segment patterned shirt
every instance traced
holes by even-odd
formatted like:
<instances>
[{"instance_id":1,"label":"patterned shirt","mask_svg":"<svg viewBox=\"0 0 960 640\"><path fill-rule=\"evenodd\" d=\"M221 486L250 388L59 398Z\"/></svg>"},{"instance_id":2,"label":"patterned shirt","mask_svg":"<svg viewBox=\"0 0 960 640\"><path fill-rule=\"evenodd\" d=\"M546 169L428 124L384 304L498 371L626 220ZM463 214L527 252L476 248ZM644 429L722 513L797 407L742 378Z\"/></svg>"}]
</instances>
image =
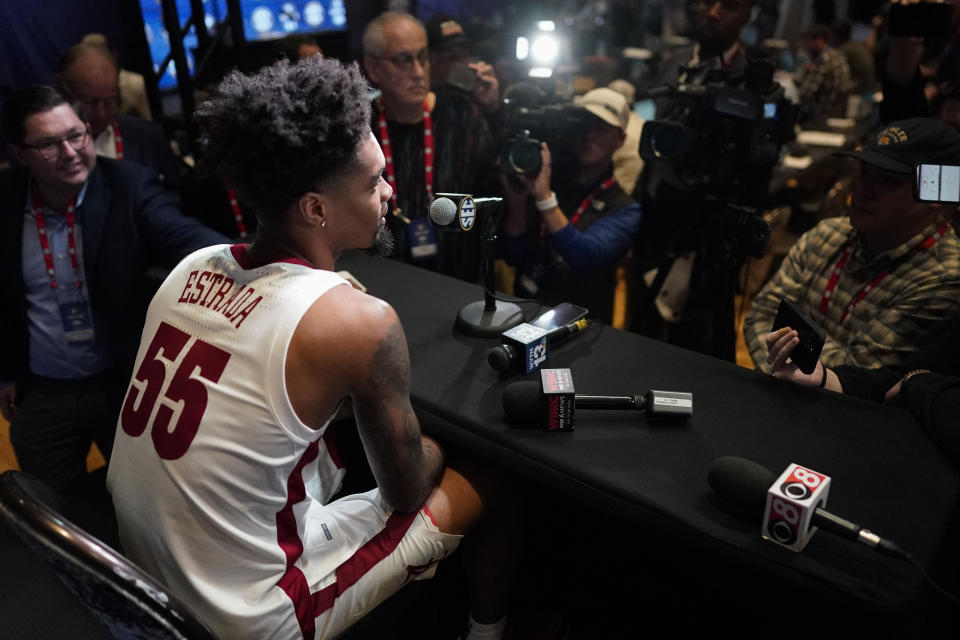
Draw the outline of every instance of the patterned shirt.
<instances>
[{"instance_id":1,"label":"patterned shirt","mask_svg":"<svg viewBox=\"0 0 960 640\"><path fill-rule=\"evenodd\" d=\"M862 236L851 227L848 217L826 219L802 236L789 252L779 270L754 299L744 325L745 339L755 365L767 372L765 334L770 333L781 298L790 299L809 318L823 328L827 337L820 359L828 367L849 364L872 368L883 366L897 367L911 354L932 341L960 305L960 240L949 224L943 237L929 248L919 248L944 222L939 219L905 243L871 258L867 253ZM839 275L825 315L819 310L830 279L848 242L853 248L846 266ZM842 319L854 298L883 272L887 273Z\"/></svg>"},{"instance_id":2,"label":"patterned shirt","mask_svg":"<svg viewBox=\"0 0 960 640\"><path fill-rule=\"evenodd\" d=\"M490 196L492 185L497 185L494 145L487 123L469 96L457 90L441 90L436 92L437 99L431 115L434 138L434 168L433 193L466 193L478 196ZM397 203L404 216L410 219L427 217L430 202L426 194L424 167L424 123L406 124L392 121L387 113L387 126L394 162L397 186ZM387 222L396 240L396 246L392 257L472 282L480 276L480 231L468 233L440 232L436 234L437 254L428 259L416 259L412 256L407 225L398 217L388 215ZM378 123L379 103L373 102L372 129L381 143Z\"/></svg>"},{"instance_id":3,"label":"patterned shirt","mask_svg":"<svg viewBox=\"0 0 960 640\"><path fill-rule=\"evenodd\" d=\"M832 117L842 117L846 114L847 98L852 85L849 66L844 55L836 49L826 48L812 64L799 70L795 78L799 94L803 119L809 121L817 121Z\"/></svg>"}]
</instances>

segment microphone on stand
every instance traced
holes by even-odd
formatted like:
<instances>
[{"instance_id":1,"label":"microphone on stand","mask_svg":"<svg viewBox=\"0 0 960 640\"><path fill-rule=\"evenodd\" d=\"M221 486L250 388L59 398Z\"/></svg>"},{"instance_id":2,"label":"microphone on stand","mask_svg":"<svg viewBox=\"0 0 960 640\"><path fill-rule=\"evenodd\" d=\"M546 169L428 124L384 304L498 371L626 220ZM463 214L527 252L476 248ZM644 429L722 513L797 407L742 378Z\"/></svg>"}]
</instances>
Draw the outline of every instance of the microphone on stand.
<instances>
[{"instance_id":1,"label":"microphone on stand","mask_svg":"<svg viewBox=\"0 0 960 640\"><path fill-rule=\"evenodd\" d=\"M430 205L428 215L432 225L438 229L450 231L471 231L479 218L481 229L481 255L484 292L484 300L467 304L460 309L455 325L465 334L477 337L496 337L504 331L524 321L524 314L517 304L496 299L493 294L494 286L494 242L496 238L497 214L478 216L479 209L489 206L499 207L502 201L500 197L476 198L469 194L447 193L438 193Z\"/></svg>"},{"instance_id":2,"label":"microphone on stand","mask_svg":"<svg viewBox=\"0 0 960 640\"><path fill-rule=\"evenodd\" d=\"M449 231L469 231L474 227L477 217L477 211L481 208L503 202L501 197L474 198L466 194L448 194L440 194L430 203L428 215L431 223L437 229Z\"/></svg>"}]
</instances>

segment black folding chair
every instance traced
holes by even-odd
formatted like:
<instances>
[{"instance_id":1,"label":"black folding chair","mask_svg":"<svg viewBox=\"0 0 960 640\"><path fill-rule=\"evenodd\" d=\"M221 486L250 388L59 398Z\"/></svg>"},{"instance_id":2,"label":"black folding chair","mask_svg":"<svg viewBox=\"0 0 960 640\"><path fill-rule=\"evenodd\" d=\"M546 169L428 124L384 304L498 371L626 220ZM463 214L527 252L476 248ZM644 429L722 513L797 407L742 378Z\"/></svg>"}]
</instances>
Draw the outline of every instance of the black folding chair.
<instances>
[{"instance_id":1,"label":"black folding chair","mask_svg":"<svg viewBox=\"0 0 960 640\"><path fill-rule=\"evenodd\" d=\"M114 638L154 640L216 640L215 635L181 602L161 584L109 546L62 515L67 509L59 496L36 478L19 471L8 471L0 475L0 513L10 528L33 551L49 563L58 577L88 609L96 620L104 626Z\"/></svg>"}]
</instances>

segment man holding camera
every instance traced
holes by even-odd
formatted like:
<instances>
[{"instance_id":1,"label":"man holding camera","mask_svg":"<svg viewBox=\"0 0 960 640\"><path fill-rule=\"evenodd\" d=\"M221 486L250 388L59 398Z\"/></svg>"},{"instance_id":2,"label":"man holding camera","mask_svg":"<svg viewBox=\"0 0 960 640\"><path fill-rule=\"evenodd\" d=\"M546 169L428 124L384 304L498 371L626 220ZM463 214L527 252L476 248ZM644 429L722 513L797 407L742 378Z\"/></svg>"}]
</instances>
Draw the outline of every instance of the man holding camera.
<instances>
[{"instance_id":1,"label":"man holding camera","mask_svg":"<svg viewBox=\"0 0 960 640\"><path fill-rule=\"evenodd\" d=\"M960 88L960 2L941 3L912 0L892 0L885 18L884 30L876 46L877 71L882 85L883 99L879 106L881 122L915 116L939 116L956 127L960 126Z\"/></svg>"},{"instance_id":2,"label":"man holding camera","mask_svg":"<svg viewBox=\"0 0 960 640\"><path fill-rule=\"evenodd\" d=\"M793 301L803 314L822 327L827 336L820 358L826 367L848 364L864 367L899 367L908 356L930 342L960 305L960 242L939 204L916 201L914 194L914 167L920 163L953 163L960 155L960 134L941 120L914 118L891 123L872 137L862 151L844 153L859 159L860 178L852 196L849 217L825 219L798 240L775 275L754 299L743 330L755 365L769 372L767 342L785 338L797 345L797 338L786 330L769 335L781 299ZM830 382L823 373L821 387Z\"/></svg>"},{"instance_id":3,"label":"man holding camera","mask_svg":"<svg viewBox=\"0 0 960 640\"><path fill-rule=\"evenodd\" d=\"M607 87L588 92L573 103L583 109L584 138L576 145L575 157L569 169L558 173L559 180L553 181L552 155L546 143L541 146L542 166L536 175L504 175L502 180L506 203L503 246L507 263L516 268L515 294L535 297L546 303L572 302L590 309L592 317L605 322L611 322L616 266L629 249L641 221L641 208L613 179L612 154L623 144L630 111L625 97ZM534 207L528 206L528 195L532 197Z\"/></svg>"}]
</instances>

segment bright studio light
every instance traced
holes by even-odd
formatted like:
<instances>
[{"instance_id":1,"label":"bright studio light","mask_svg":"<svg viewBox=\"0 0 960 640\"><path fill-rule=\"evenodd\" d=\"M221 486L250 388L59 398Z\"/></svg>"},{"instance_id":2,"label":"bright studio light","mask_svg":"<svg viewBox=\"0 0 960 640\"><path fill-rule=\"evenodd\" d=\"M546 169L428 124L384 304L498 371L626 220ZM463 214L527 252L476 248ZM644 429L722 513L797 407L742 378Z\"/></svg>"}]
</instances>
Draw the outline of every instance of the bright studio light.
<instances>
[{"instance_id":1,"label":"bright studio light","mask_svg":"<svg viewBox=\"0 0 960 640\"><path fill-rule=\"evenodd\" d=\"M533 42L530 48L531 58L540 65L553 65L557 58L559 53L559 44L556 38L550 35L539 35Z\"/></svg>"},{"instance_id":2,"label":"bright studio light","mask_svg":"<svg viewBox=\"0 0 960 640\"><path fill-rule=\"evenodd\" d=\"M530 48L529 44L529 40L525 37L518 37L516 44L516 58L519 60L524 60L528 57Z\"/></svg>"},{"instance_id":3,"label":"bright studio light","mask_svg":"<svg viewBox=\"0 0 960 640\"><path fill-rule=\"evenodd\" d=\"M529 77L536 78L548 78L552 77L553 71L552 67L532 67L528 73Z\"/></svg>"},{"instance_id":4,"label":"bright studio light","mask_svg":"<svg viewBox=\"0 0 960 640\"><path fill-rule=\"evenodd\" d=\"M555 31L555 23L549 19L544 21L538 21L537 26L538 30L546 32L551 32Z\"/></svg>"}]
</instances>

